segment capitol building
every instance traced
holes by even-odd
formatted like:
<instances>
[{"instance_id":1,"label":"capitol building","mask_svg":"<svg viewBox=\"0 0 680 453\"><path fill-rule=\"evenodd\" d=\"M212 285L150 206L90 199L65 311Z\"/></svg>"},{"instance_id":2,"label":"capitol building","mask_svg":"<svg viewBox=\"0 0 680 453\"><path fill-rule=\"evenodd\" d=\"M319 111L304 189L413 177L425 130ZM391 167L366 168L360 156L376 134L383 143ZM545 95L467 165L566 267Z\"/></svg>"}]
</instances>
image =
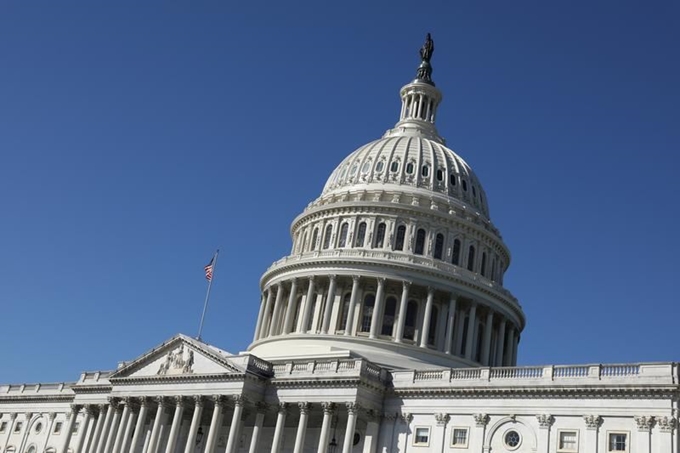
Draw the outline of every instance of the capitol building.
<instances>
[{"instance_id":1,"label":"capitol building","mask_svg":"<svg viewBox=\"0 0 680 453\"><path fill-rule=\"evenodd\" d=\"M261 276L261 300L251 345L244 352L232 353L180 333L135 359L123 361L114 369L82 373L73 383L0 384L0 453L389 453L393 452L502 453L679 453L678 426L679 373L677 363L654 363L517 366L517 353L526 320L520 303L504 285L504 275L511 263L511 254L490 217L489 201L480 180L466 162L449 148L435 126L443 95L432 79L433 43L428 34L414 79L400 90L401 107L396 124L380 138L358 148L337 164L318 196L293 221L291 254L273 263Z\"/></svg>"}]
</instances>

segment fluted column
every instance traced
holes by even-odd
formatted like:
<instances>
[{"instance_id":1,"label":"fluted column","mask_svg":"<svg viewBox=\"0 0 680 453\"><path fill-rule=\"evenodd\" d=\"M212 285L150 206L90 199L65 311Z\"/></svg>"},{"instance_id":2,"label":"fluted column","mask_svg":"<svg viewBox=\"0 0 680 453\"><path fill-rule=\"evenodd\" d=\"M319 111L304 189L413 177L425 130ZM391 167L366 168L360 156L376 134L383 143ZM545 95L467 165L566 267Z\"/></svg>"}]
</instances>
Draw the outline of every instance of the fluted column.
<instances>
[{"instance_id":1,"label":"fluted column","mask_svg":"<svg viewBox=\"0 0 680 453\"><path fill-rule=\"evenodd\" d=\"M165 452L168 453L173 453L175 449L176 444L180 426L185 406L185 401L183 397L179 396L174 398L175 405L175 409L168 439Z\"/></svg>"},{"instance_id":2,"label":"fluted column","mask_svg":"<svg viewBox=\"0 0 680 453\"><path fill-rule=\"evenodd\" d=\"M95 453L96 451L98 441L104 424L105 414L107 409L107 405L101 404L98 407L98 413L92 436L87 449L88 453Z\"/></svg>"},{"instance_id":3,"label":"fluted column","mask_svg":"<svg viewBox=\"0 0 680 453\"><path fill-rule=\"evenodd\" d=\"M242 395L238 395L233 397L234 406L234 410L230 427L229 432L225 453L233 453L236 449L237 441L236 437L240 429L241 421L243 410L245 403L245 399Z\"/></svg>"},{"instance_id":4,"label":"fluted column","mask_svg":"<svg viewBox=\"0 0 680 453\"><path fill-rule=\"evenodd\" d=\"M118 431L121 416L123 409L123 405L119 403L115 407L110 427L107 434L104 448L103 452L108 453L112 452L112 450L116 435Z\"/></svg>"},{"instance_id":5,"label":"fluted column","mask_svg":"<svg viewBox=\"0 0 680 453\"><path fill-rule=\"evenodd\" d=\"M136 423L140 408L136 401L130 401L129 404L130 406L128 418L124 428L123 440L120 449L120 453L128 453L130 446L130 442L134 427Z\"/></svg>"},{"instance_id":6,"label":"fluted column","mask_svg":"<svg viewBox=\"0 0 680 453\"><path fill-rule=\"evenodd\" d=\"M262 325L261 325L259 338L262 339L267 337L268 335L270 325L272 308L273 298L273 294L272 289L270 286L267 290L267 296L265 306L265 312L263 318Z\"/></svg>"},{"instance_id":7,"label":"fluted column","mask_svg":"<svg viewBox=\"0 0 680 453\"><path fill-rule=\"evenodd\" d=\"M91 405L86 405L84 409L85 409L85 414L82 421L80 430L81 434L78 439L73 453L82 453L82 449L87 435L87 430L92 416L95 408Z\"/></svg>"},{"instance_id":8,"label":"fluted column","mask_svg":"<svg viewBox=\"0 0 680 453\"><path fill-rule=\"evenodd\" d=\"M334 415L335 408L335 404L331 402L323 402L322 405L323 413L323 417L321 429L317 451L317 453L326 453L329 445L331 430L330 430L332 419Z\"/></svg>"},{"instance_id":9,"label":"fluted column","mask_svg":"<svg viewBox=\"0 0 680 453\"><path fill-rule=\"evenodd\" d=\"M188 435L184 450L184 453L193 453L195 449L196 445L196 436L200 425L204 404L204 400L202 396L193 396L194 406L194 410Z\"/></svg>"},{"instance_id":10,"label":"fluted column","mask_svg":"<svg viewBox=\"0 0 680 453\"><path fill-rule=\"evenodd\" d=\"M130 444L129 453L135 453L137 452L140 441L145 424L146 419L148 411L150 400L148 397L142 397L140 400L140 408L139 413L132 440Z\"/></svg>"},{"instance_id":11,"label":"fluted column","mask_svg":"<svg viewBox=\"0 0 680 453\"><path fill-rule=\"evenodd\" d=\"M345 434L343 444L343 448L342 453L351 453L352 451L354 432L355 432L357 415L360 408L357 403L347 403L346 405L348 413L348 416Z\"/></svg>"},{"instance_id":12,"label":"fluted column","mask_svg":"<svg viewBox=\"0 0 680 453\"><path fill-rule=\"evenodd\" d=\"M474 348L474 343L475 339L474 336L476 321L476 310L477 306L474 302L470 308L468 319L468 324L466 342L465 355L465 359L472 360L472 355Z\"/></svg>"},{"instance_id":13,"label":"fluted column","mask_svg":"<svg viewBox=\"0 0 680 453\"><path fill-rule=\"evenodd\" d=\"M290 292L286 311L284 319L284 324L283 333L286 334L290 333L292 330L292 324L294 320L297 291L297 279L292 279Z\"/></svg>"},{"instance_id":14,"label":"fluted column","mask_svg":"<svg viewBox=\"0 0 680 453\"><path fill-rule=\"evenodd\" d=\"M106 413L103 426L97 442L95 453L103 453L106 442L111 424L113 414L118 403L116 399L110 397L108 407Z\"/></svg>"},{"instance_id":15,"label":"fluted column","mask_svg":"<svg viewBox=\"0 0 680 453\"><path fill-rule=\"evenodd\" d=\"M354 326L354 313L359 290L360 276L352 276L353 281L350 299L347 320L344 335L349 336L352 334Z\"/></svg>"},{"instance_id":16,"label":"fluted column","mask_svg":"<svg viewBox=\"0 0 680 453\"><path fill-rule=\"evenodd\" d=\"M277 420L276 422L271 451L271 453L278 453L280 452L282 436L285 428L285 423L287 412L287 403L279 403L278 409Z\"/></svg>"},{"instance_id":17,"label":"fluted column","mask_svg":"<svg viewBox=\"0 0 680 453\"><path fill-rule=\"evenodd\" d=\"M482 365L489 366L491 361L489 360L491 347L491 336L493 328L493 313L490 309L487 314L486 319L484 333L482 350L481 355L481 361Z\"/></svg>"},{"instance_id":18,"label":"fluted column","mask_svg":"<svg viewBox=\"0 0 680 453\"><path fill-rule=\"evenodd\" d=\"M299 402L298 406L300 410L300 416L294 446L293 453L302 453L304 449L304 445L306 434L307 424L309 412L312 404L305 402Z\"/></svg>"},{"instance_id":19,"label":"fluted column","mask_svg":"<svg viewBox=\"0 0 680 453\"><path fill-rule=\"evenodd\" d=\"M167 407L167 402L162 396L156 399L158 404L156 414L150 436L148 447L144 453L156 453L158 446L160 434L161 424L163 423L164 415L165 408Z\"/></svg>"},{"instance_id":20,"label":"fluted column","mask_svg":"<svg viewBox=\"0 0 680 453\"><path fill-rule=\"evenodd\" d=\"M265 415L268 406L264 402L260 402L256 404L257 411L255 421L253 428L249 450L249 453L257 453Z\"/></svg>"},{"instance_id":21,"label":"fluted column","mask_svg":"<svg viewBox=\"0 0 680 453\"><path fill-rule=\"evenodd\" d=\"M510 325L506 328L506 335L505 346L504 359L503 366L512 366L512 356L513 346L512 346L514 334L514 326Z\"/></svg>"},{"instance_id":22,"label":"fluted column","mask_svg":"<svg viewBox=\"0 0 680 453\"><path fill-rule=\"evenodd\" d=\"M215 403L210 426L205 448L204 453L213 453L215 447L216 441L222 422L225 400L220 396L214 396L213 399L214 403ZM153 453L152 451L147 453Z\"/></svg>"},{"instance_id":23,"label":"fluted column","mask_svg":"<svg viewBox=\"0 0 680 453\"><path fill-rule=\"evenodd\" d=\"M427 348L429 336L430 326L434 296L434 288L428 286L428 291L425 309L423 321L423 329L420 340L420 348Z\"/></svg>"},{"instance_id":24,"label":"fluted column","mask_svg":"<svg viewBox=\"0 0 680 453\"><path fill-rule=\"evenodd\" d=\"M456 317L455 315L457 302L457 297L455 294L451 294L448 311L447 330L445 349L445 354L451 354L454 346L453 343L453 336Z\"/></svg>"},{"instance_id":25,"label":"fluted column","mask_svg":"<svg viewBox=\"0 0 680 453\"><path fill-rule=\"evenodd\" d=\"M268 334L269 337L277 335L276 329L279 322L280 317L280 313L282 309L283 287L282 283L279 282L277 285L277 292L273 310L273 315Z\"/></svg>"},{"instance_id":26,"label":"fluted column","mask_svg":"<svg viewBox=\"0 0 680 453\"><path fill-rule=\"evenodd\" d=\"M381 331L382 325L382 313L384 302L384 294L385 278L378 278L378 283L374 307L371 320L371 324L369 334L369 338L373 339L377 338Z\"/></svg>"},{"instance_id":27,"label":"fluted column","mask_svg":"<svg viewBox=\"0 0 680 453\"><path fill-rule=\"evenodd\" d=\"M330 280L326 303L324 311L323 320L321 331L322 334L328 334L329 330L332 312L333 305L335 298L335 296L337 280L336 275L331 275Z\"/></svg>"},{"instance_id":28,"label":"fluted column","mask_svg":"<svg viewBox=\"0 0 680 453\"><path fill-rule=\"evenodd\" d=\"M497 338L496 359L495 366L504 366L504 357L505 339L506 321L501 320L498 334Z\"/></svg>"},{"instance_id":29,"label":"fluted column","mask_svg":"<svg viewBox=\"0 0 680 453\"><path fill-rule=\"evenodd\" d=\"M129 398L123 398L123 407L122 414L119 421L118 425L116 429L116 433L112 449L112 453L120 453L120 448L123 440L123 436L125 428L130 411L130 404L131 402Z\"/></svg>"},{"instance_id":30,"label":"fluted column","mask_svg":"<svg viewBox=\"0 0 680 453\"><path fill-rule=\"evenodd\" d=\"M259 310L258 315L253 341L254 342L258 340L260 336L260 332L263 322L266 301L265 303L265 299L264 295L261 299L261 302Z\"/></svg>"},{"instance_id":31,"label":"fluted column","mask_svg":"<svg viewBox=\"0 0 680 453\"><path fill-rule=\"evenodd\" d=\"M395 338L395 342L400 343L403 341L404 330L408 304L409 290L411 283L412 282L404 281L402 283L402 292L399 309L398 316L397 326Z\"/></svg>"},{"instance_id":32,"label":"fluted column","mask_svg":"<svg viewBox=\"0 0 680 453\"><path fill-rule=\"evenodd\" d=\"M301 325L299 331L303 334L307 332L310 319L314 302L316 295L314 291L315 285L313 275L309 279L307 295L304 304L304 308L302 320Z\"/></svg>"},{"instance_id":33,"label":"fluted column","mask_svg":"<svg viewBox=\"0 0 680 453\"><path fill-rule=\"evenodd\" d=\"M73 428L79 412L82 406L73 404L71 407L71 412L68 418L68 421L66 429L64 432L64 437L60 451L61 453L66 453L68 449L72 435ZM30 420L26 420L27 430L29 421Z\"/></svg>"}]
</instances>

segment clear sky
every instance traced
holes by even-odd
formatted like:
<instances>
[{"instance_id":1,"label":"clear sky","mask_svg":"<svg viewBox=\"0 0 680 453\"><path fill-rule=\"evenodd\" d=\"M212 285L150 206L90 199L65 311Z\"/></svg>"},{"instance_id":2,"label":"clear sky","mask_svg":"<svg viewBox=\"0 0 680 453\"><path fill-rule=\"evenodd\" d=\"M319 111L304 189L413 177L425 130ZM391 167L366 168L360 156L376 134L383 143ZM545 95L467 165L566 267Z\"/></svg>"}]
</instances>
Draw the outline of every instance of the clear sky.
<instances>
[{"instance_id":1,"label":"clear sky","mask_svg":"<svg viewBox=\"0 0 680 453\"><path fill-rule=\"evenodd\" d=\"M677 342L680 229L678 163L680 124L679 1L388 1L343 2L233 2L229 1L99 2L7 1L0 3L0 318L3 383L76 380L82 370L113 369L118 361L131 360L179 332L195 336L206 288L203 268L217 246L221 251L203 339L231 352L244 351L252 338L260 298L259 277L270 264L290 252L290 223L321 190L332 170L350 151L380 136L397 121L400 108L398 89L413 79L423 38L430 31L435 41L433 78L445 95L436 124L449 145L473 167L486 189L493 219L514 256L504 284L519 298L528 318L518 352L520 364L680 361Z\"/></svg>"}]
</instances>

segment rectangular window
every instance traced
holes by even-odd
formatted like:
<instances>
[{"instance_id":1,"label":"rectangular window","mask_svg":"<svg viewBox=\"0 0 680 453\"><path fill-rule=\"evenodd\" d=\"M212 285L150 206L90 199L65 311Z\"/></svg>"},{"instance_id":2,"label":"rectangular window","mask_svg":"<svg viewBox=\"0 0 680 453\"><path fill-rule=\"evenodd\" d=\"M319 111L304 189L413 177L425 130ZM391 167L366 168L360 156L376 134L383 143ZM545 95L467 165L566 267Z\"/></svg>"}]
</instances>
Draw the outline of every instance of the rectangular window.
<instances>
[{"instance_id":1,"label":"rectangular window","mask_svg":"<svg viewBox=\"0 0 680 453\"><path fill-rule=\"evenodd\" d=\"M428 446L429 442L430 428L428 427L416 427L414 437L414 446Z\"/></svg>"},{"instance_id":2,"label":"rectangular window","mask_svg":"<svg viewBox=\"0 0 680 453\"><path fill-rule=\"evenodd\" d=\"M61 432L63 424L62 422L56 422L54 426L53 434L58 434Z\"/></svg>"},{"instance_id":3,"label":"rectangular window","mask_svg":"<svg viewBox=\"0 0 680 453\"><path fill-rule=\"evenodd\" d=\"M23 426L23 422L18 422L15 424L14 431L16 433L17 433L21 431Z\"/></svg>"},{"instance_id":4,"label":"rectangular window","mask_svg":"<svg viewBox=\"0 0 680 453\"><path fill-rule=\"evenodd\" d=\"M578 451L578 431L558 431L558 446L557 451L562 452L569 453Z\"/></svg>"},{"instance_id":5,"label":"rectangular window","mask_svg":"<svg viewBox=\"0 0 680 453\"><path fill-rule=\"evenodd\" d=\"M628 441L628 434L620 432L613 432L608 434L608 440L609 452L627 452Z\"/></svg>"},{"instance_id":6,"label":"rectangular window","mask_svg":"<svg viewBox=\"0 0 680 453\"><path fill-rule=\"evenodd\" d=\"M451 444L452 448L468 448L468 427L453 427L452 431Z\"/></svg>"},{"instance_id":7,"label":"rectangular window","mask_svg":"<svg viewBox=\"0 0 680 453\"><path fill-rule=\"evenodd\" d=\"M1 422L0 425L0 433L4 433L6 431L7 427L7 422Z\"/></svg>"}]
</instances>

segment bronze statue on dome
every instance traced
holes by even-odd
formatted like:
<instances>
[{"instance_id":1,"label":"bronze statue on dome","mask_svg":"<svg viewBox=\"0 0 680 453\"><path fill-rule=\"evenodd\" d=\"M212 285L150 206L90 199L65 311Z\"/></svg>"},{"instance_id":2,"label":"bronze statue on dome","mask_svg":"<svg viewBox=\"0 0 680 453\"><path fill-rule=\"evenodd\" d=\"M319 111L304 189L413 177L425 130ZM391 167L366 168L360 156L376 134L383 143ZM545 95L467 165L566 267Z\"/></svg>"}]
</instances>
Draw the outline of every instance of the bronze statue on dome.
<instances>
[{"instance_id":1,"label":"bronze statue on dome","mask_svg":"<svg viewBox=\"0 0 680 453\"><path fill-rule=\"evenodd\" d=\"M421 59L421 63L417 71L416 80L419 81L434 85L434 84L431 78L432 71L432 67L430 64L430 60L434 51L434 43L431 37L430 33L428 33L425 42L419 51Z\"/></svg>"},{"instance_id":2,"label":"bronze statue on dome","mask_svg":"<svg viewBox=\"0 0 680 453\"><path fill-rule=\"evenodd\" d=\"M426 40L419 52L420 52L421 60L429 63L431 58L434 51L434 43L431 38L431 34L427 32Z\"/></svg>"}]
</instances>

